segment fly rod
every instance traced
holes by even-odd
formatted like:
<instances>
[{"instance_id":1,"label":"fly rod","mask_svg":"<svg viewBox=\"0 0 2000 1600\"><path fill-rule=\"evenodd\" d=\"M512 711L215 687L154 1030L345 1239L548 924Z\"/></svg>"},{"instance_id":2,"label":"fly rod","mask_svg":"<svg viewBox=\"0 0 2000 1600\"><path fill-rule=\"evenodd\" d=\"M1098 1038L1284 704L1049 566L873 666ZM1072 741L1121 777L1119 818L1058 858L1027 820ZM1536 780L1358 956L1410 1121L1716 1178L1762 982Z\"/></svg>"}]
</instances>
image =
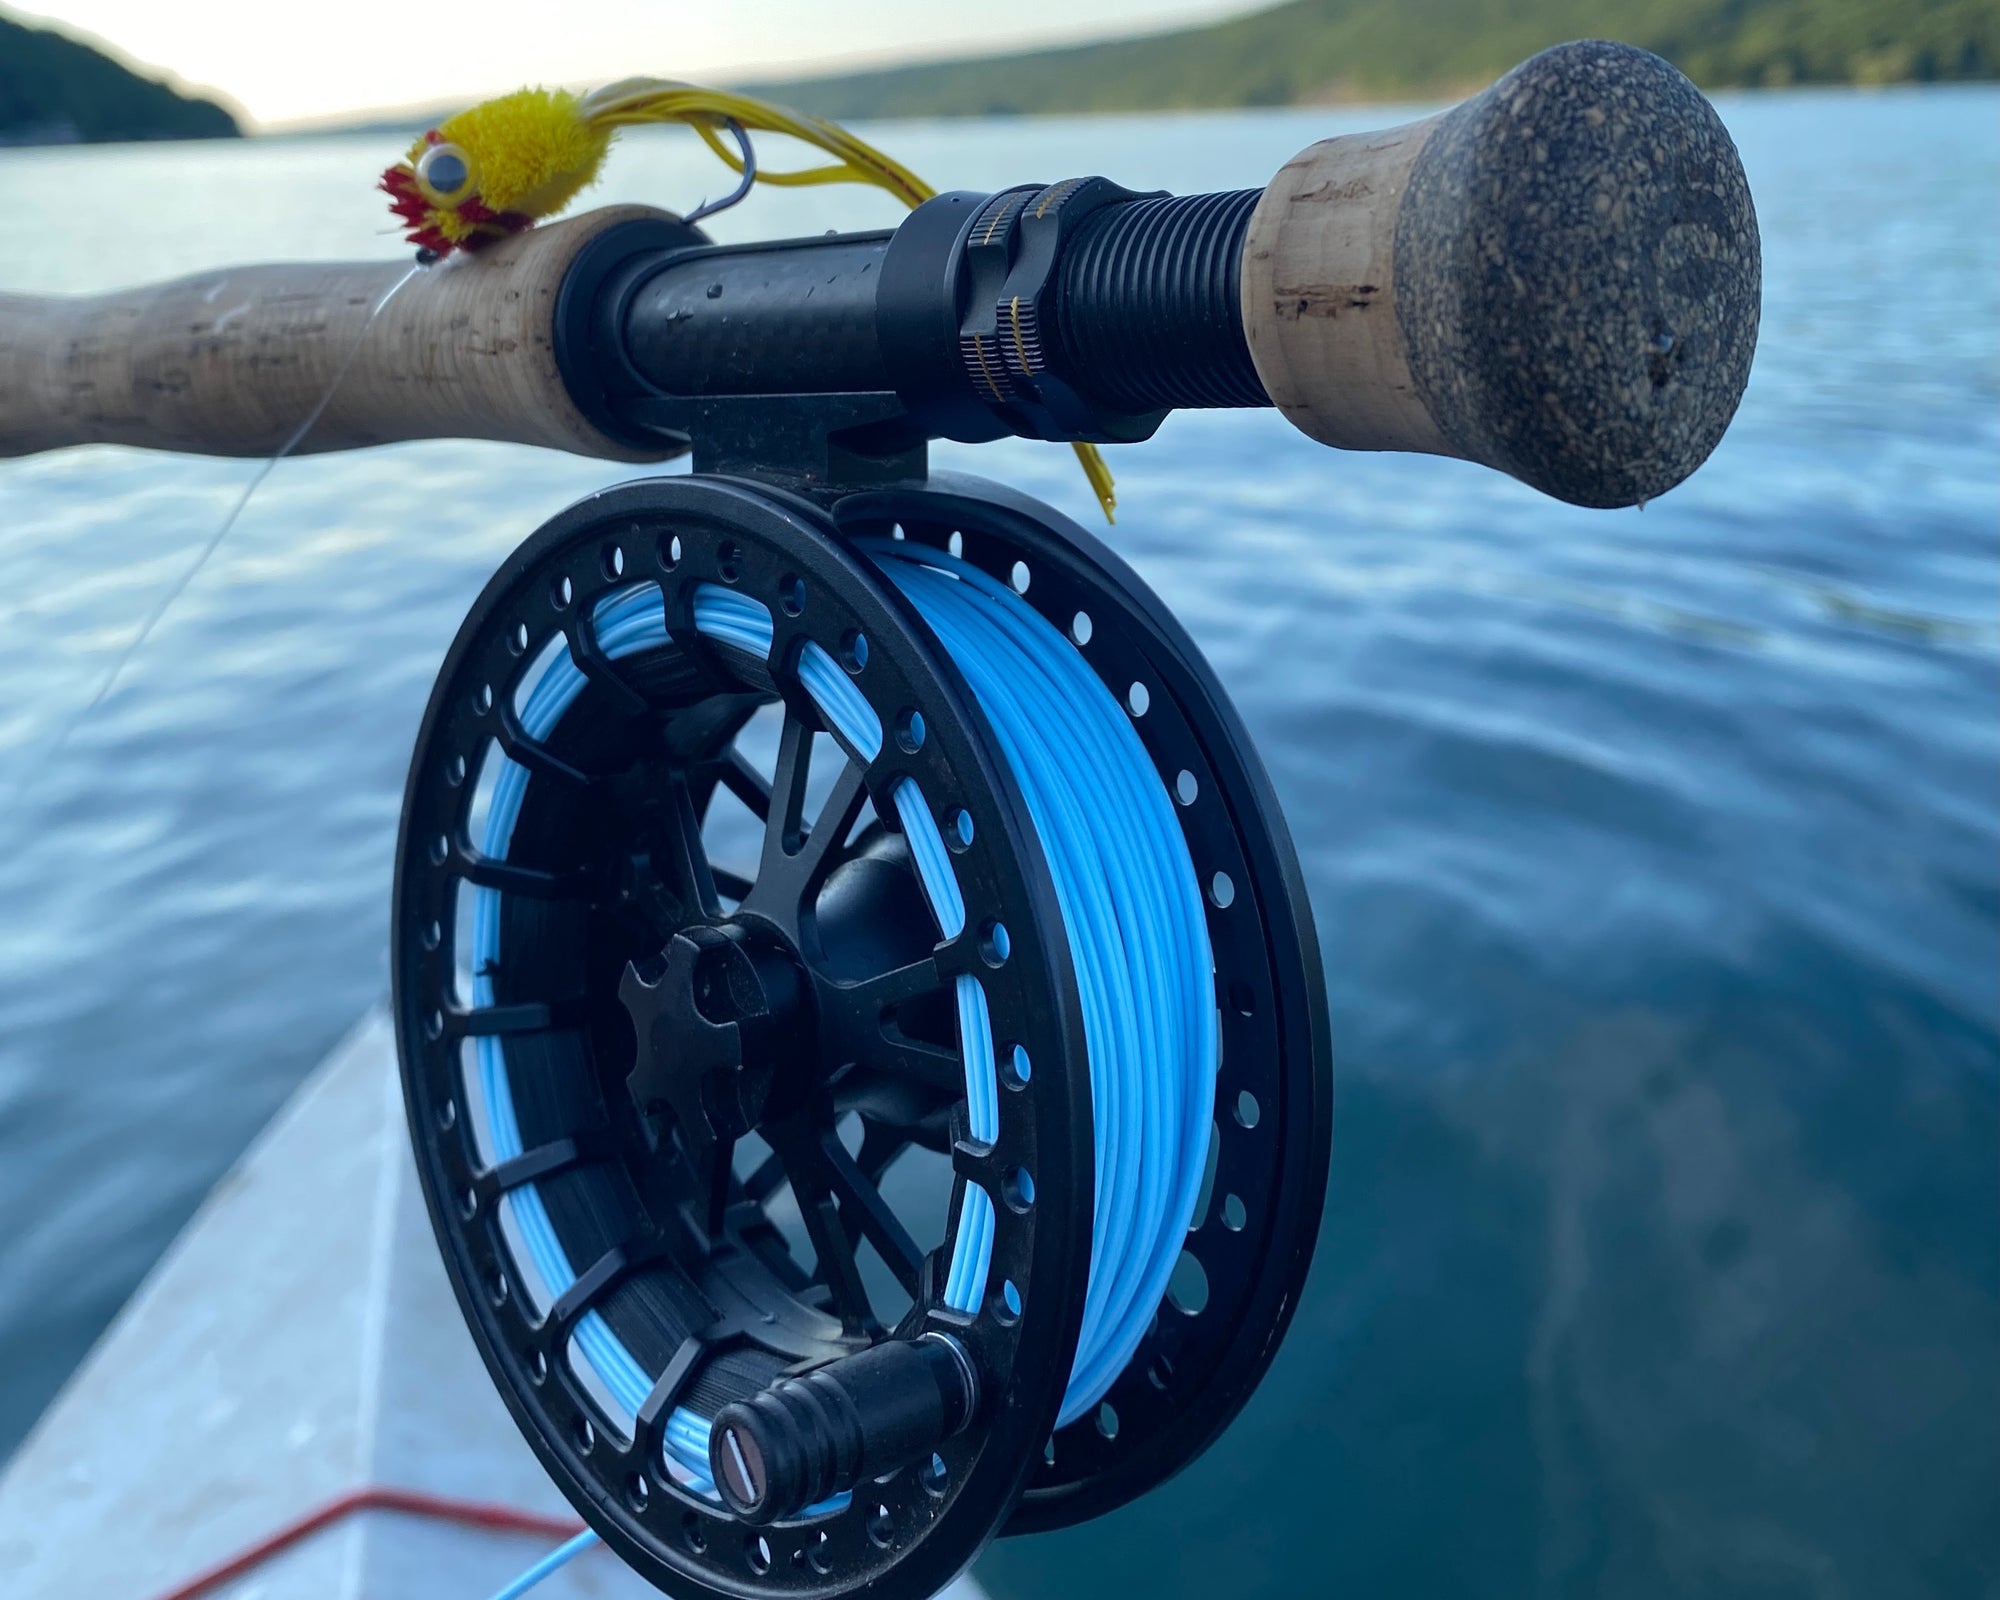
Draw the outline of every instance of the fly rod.
<instances>
[{"instance_id":1,"label":"fly rod","mask_svg":"<svg viewBox=\"0 0 2000 1600\"><path fill-rule=\"evenodd\" d=\"M1629 506L1668 491L1708 457L1732 418L1750 369L1759 313L1760 261L1752 200L1733 143L1699 91L1661 60L1629 47L1583 44L1548 51L1447 113L1380 133L1328 139L1298 154L1264 189L1202 196L1137 195L1099 177L929 199L896 231L722 247L668 215L613 207L450 259L398 294L298 451L327 451L437 436L501 439L623 460L661 459L693 445L697 468L773 464L796 445L815 478L906 472L926 438L1030 437L1099 443L1143 440L1173 408L1274 406L1307 435L1335 447L1463 456L1583 506ZM389 263L240 267L87 299L0 296L0 454L99 442L247 457L274 452L332 379L365 317L403 270Z\"/></svg>"}]
</instances>

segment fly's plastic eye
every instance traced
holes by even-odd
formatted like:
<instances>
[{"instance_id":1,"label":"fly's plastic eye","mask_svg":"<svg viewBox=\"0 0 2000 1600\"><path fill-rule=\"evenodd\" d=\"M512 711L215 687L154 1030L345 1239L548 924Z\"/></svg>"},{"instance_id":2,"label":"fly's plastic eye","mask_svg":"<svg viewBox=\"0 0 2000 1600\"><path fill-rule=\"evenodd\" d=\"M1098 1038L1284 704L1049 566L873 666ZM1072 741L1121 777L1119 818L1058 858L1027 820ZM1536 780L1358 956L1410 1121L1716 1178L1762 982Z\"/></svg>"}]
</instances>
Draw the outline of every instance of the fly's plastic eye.
<instances>
[{"instance_id":1,"label":"fly's plastic eye","mask_svg":"<svg viewBox=\"0 0 2000 1600\"><path fill-rule=\"evenodd\" d=\"M462 148L450 143L440 143L430 147L417 162L415 172L418 184L432 200L449 205L465 198L472 188L473 176L470 158Z\"/></svg>"}]
</instances>

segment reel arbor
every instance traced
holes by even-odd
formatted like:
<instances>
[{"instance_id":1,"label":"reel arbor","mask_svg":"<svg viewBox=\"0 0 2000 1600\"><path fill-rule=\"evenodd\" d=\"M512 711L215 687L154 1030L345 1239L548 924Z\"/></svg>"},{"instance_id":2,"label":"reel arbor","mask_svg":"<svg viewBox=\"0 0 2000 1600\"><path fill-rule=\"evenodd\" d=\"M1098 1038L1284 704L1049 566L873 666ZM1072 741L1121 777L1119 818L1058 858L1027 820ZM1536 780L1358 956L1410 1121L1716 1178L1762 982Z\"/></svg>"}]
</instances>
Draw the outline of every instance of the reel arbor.
<instances>
[{"instance_id":1,"label":"reel arbor","mask_svg":"<svg viewBox=\"0 0 2000 1600\"><path fill-rule=\"evenodd\" d=\"M497 1386L555 1480L626 1561L673 1595L932 1595L996 1533L1062 1526L1122 1505L1199 1454L1248 1398L1284 1332L1317 1232L1329 1133L1329 1061L1320 969L1304 892L1271 795L1232 711L1183 633L1119 561L1046 507L968 479L871 490L815 504L755 483L695 477L626 484L562 513L511 556L472 609L438 679L410 771L395 888L396 1017L419 1170L455 1289ZM1101 1232L1093 1223L1099 1116L1076 940L1032 805L967 677L898 582L915 557L924 570L993 579L1123 707L1201 898L1211 969L1185 1004L1210 1009L1220 1050L1199 1189L1173 1276L1130 1356L1080 1408L1070 1382Z\"/></svg>"}]
</instances>

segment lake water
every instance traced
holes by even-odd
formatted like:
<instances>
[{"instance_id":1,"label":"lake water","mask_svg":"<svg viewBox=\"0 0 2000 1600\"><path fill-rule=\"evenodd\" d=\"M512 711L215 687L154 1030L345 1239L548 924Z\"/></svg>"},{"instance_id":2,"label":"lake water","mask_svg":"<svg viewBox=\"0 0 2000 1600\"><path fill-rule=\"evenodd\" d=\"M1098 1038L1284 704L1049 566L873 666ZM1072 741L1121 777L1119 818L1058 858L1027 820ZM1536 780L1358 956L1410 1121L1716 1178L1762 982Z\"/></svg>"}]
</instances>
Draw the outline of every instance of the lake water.
<instances>
[{"instance_id":1,"label":"lake water","mask_svg":"<svg viewBox=\"0 0 2000 1600\"><path fill-rule=\"evenodd\" d=\"M1642 513L1582 513L1464 464L1326 453L1266 414L1180 416L1149 446L1119 451L1120 547L1184 618L1238 701L1273 773L1306 865L1326 953L1339 1064L1332 1183L1314 1273L1287 1345L1243 1420L1203 1461L1144 1503L1084 1530L996 1547L981 1570L999 1600L1425 1594L1992 1595L2000 1585L2000 663L2000 92L1975 89L1728 99L1762 219L1767 273L1763 342L1743 412L1708 468ZM283 464L109 699L51 763L46 753L151 604L222 517L252 466L93 448L0 466L0 796L0 929L0 1454L11 1448L220 1172L386 981L386 900L402 770L435 664L485 574L544 517L623 470L521 449L443 443ZM91 290L250 259L399 254L373 183L394 141L348 137L221 146L0 152L0 290ZM977 188L1092 171L1181 191L1256 185L1311 138L1402 119L1399 112L1290 111L1226 116L890 126L878 136L936 183ZM660 134L619 151L601 196L685 206L723 182L689 141ZM887 224L888 201L805 191L723 218L724 237ZM1066 450L1012 443L936 454L1091 515Z\"/></svg>"}]
</instances>

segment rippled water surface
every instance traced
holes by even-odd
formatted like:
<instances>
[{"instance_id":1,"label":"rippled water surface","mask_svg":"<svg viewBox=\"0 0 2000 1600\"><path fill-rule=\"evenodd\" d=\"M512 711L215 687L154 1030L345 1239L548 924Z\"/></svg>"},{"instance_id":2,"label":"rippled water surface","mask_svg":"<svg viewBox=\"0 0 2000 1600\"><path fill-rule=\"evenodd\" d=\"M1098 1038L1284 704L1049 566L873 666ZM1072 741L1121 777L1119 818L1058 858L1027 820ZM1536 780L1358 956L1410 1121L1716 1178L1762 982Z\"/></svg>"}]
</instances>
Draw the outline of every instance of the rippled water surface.
<instances>
[{"instance_id":1,"label":"rippled water surface","mask_svg":"<svg viewBox=\"0 0 2000 1600\"><path fill-rule=\"evenodd\" d=\"M1230 1436L1166 1490L1086 1530L998 1546L981 1569L998 1597L1403 1594L1992 1595L2000 1482L2000 999L2000 566L2000 94L1972 90L1728 100L1766 232L1765 335L1741 417L1708 468L1642 513L1586 514L1463 464L1325 453L1267 414L1184 416L1116 459L1123 499L1116 541L1208 650L1270 764L1304 859L1325 948L1339 1059L1333 1178L1313 1279L1274 1372ZM485 574L542 518L624 470L525 450L441 443L283 464L105 704L51 757L65 725L252 472L251 466L91 448L0 466L0 1452L13 1444L220 1172L386 980L386 898L402 768L435 664ZM246 259L397 253L370 182L387 142L351 137L210 147L0 153L0 290L92 290ZM941 185L977 187L1090 170L1179 190L1255 185L1309 139L1398 117L1321 112L890 128L887 143ZM604 196L686 204L721 182L686 145L636 138L614 161ZM1089 514L1066 451L1023 444L937 454ZM727 237L890 222L886 202L805 193L727 218Z\"/></svg>"}]
</instances>

